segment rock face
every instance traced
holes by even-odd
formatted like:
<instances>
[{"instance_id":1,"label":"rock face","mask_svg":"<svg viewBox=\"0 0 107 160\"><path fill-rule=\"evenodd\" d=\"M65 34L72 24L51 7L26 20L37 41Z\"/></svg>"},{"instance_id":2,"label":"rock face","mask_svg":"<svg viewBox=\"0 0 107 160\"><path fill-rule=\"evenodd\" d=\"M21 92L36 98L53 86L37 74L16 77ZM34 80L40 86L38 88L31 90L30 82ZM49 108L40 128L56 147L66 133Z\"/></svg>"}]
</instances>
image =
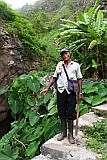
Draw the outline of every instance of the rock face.
<instances>
[{"instance_id":1,"label":"rock face","mask_svg":"<svg viewBox=\"0 0 107 160\"><path fill-rule=\"evenodd\" d=\"M11 82L13 77L16 77L21 74L25 73L27 69L25 64L24 57L24 51L23 47L17 37L11 37L7 31L6 30L2 21L1 19L0 22L0 89L2 88L6 85L10 85ZM7 95L5 94L4 94L0 96L0 123L8 117L8 113L7 109L8 109L7 99Z\"/></svg>"}]
</instances>

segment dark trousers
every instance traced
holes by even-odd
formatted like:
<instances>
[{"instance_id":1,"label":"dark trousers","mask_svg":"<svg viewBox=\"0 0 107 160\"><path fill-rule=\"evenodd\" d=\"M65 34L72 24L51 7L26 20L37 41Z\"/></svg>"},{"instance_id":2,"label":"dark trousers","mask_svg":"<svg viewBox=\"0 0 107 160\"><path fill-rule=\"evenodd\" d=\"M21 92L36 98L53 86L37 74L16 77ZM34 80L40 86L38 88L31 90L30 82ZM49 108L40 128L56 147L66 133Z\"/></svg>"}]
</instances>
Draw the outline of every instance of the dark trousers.
<instances>
[{"instance_id":1,"label":"dark trousers","mask_svg":"<svg viewBox=\"0 0 107 160\"><path fill-rule=\"evenodd\" d=\"M76 117L76 110L75 112L76 104L76 93L75 92L68 94L64 89L63 93L61 93L57 91L57 102L58 114L61 119L65 119L74 120Z\"/></svg>"}]
</instances>

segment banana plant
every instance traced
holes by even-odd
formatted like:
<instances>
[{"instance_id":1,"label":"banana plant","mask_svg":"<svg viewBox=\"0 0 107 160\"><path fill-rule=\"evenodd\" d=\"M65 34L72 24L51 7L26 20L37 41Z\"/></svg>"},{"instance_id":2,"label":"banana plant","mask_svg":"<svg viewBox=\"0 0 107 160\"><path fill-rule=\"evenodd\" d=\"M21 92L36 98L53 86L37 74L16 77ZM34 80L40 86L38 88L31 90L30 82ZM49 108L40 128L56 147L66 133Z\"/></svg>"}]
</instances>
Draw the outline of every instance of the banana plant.
<instances>
[{"instance_id":1,"label":"banana plant","mask_svg":"<svg viewBox=\"0 0 107 160\"><path fill-rule=\"evenodd\" d=\"M79 50L81 50L83 55L83 51L84 53L84 62L81 63L87 63L88 63L85 58L86 58L88 52L89 58L88 60L94 58L97 63L97 64L101 63L101 69L103 79L104 77L104 64L103 60L104 60L102 48L106 45L107 37L107 23L104 19L104 15L102 11L100 9L99 11L98 0L94 7L89 9L86 13L78 13L78 14L75 21L61 19L63 23L63 24L60 25L62 26L60 30L61 32L60 34L61 38L61 42L66 42L65 45L69 46L70 51L75 53ZM99 72L100 68L96 68L97 72ZM97 78L98 80L98 76L97 74ZM84 65L88 66L86 64ZM92 55L93 52L93 57ZM91 64L91 61L90 62Z\"/></svg>"}]
</instances>

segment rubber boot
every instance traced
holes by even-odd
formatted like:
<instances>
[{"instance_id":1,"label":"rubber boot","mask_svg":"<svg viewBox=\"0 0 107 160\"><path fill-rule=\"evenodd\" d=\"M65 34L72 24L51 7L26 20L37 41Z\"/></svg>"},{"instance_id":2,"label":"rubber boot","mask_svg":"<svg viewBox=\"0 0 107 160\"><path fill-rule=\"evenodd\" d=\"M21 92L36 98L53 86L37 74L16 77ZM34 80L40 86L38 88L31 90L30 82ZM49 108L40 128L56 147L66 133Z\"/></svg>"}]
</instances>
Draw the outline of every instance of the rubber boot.
<instances>
[{"instance_id":1,"label":"rubber boot","mask_svg":"<svg viewBox=\"0 0 107 160\"><path fill-rule=\"evenodd\" d=\"M68 120L68 137L69 143L74 144L75 142L73 135L73 120Z\"/></svg>"},{"instance_id":2,"label":"rubber boot","mask_svg":"<svg viewBox=\"0 0 107 160\"><path fill-rule=\"evenodd\" d=\"M57 138L58 141L60 141L64 139L66 136L67 138L67 126L66 119L61 119L61 124L62 132Z\"/></svg>"}]
</instances>

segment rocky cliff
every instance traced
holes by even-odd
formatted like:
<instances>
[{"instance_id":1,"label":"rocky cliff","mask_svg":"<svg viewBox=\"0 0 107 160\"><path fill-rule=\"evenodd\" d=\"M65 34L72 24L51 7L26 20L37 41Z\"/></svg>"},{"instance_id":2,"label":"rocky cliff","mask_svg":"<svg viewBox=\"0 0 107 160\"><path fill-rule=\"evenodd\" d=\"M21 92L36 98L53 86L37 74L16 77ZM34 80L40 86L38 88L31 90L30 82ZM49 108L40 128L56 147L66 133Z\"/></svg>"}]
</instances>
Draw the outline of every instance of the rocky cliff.
<instances>
[{"instance_id":1,"label":"rocky cliff","mask_svg":"<svg viewBox=\"0 0 107 160\"><path fill-rule=\"evenodd\" d=\"M29 68L25 67L27 66L24 59L24 49L19 40L15 35L13 36L9 35L9 34L4 26L5 26L3 21L1 19L0 21L0 89L4 87L6 85L10 85L13 77L16 77L26 72ZM8 111L7 95L5 94L4 94L0 96L0 122L1 122L7 118L9 114Z\"/></svg>"}]
</instances>

